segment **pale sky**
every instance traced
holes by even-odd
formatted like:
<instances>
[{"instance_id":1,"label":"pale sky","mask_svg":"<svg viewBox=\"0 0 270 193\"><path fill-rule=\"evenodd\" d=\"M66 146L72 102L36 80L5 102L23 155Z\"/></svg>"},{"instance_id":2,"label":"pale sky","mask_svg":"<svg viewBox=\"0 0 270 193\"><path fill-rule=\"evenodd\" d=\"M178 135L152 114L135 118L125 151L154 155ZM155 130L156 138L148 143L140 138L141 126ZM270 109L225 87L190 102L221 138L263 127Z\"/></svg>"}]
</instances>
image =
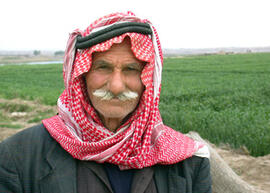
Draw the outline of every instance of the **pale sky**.
<instances>
[{"instance_id":1,"label":"pale sky","mask_svg":"<svg viewBox=\"0 0 270 193\"><path fill-rule=\"evenodd\" d=\"M149 19L157 29L161 40L162 48L205 48L228 47L253 47L270 46L270 0L167 0L135 0L131 1L125 0L67 0L63 1L55 0L2 0L0 4L0 23L1 27L0 38L0 50L64 50L70 32L77 28L83 30L96 19L107 14L120 11L125 12L129 10L133 12L140 17Z\"/></svg>"}]
</instances>

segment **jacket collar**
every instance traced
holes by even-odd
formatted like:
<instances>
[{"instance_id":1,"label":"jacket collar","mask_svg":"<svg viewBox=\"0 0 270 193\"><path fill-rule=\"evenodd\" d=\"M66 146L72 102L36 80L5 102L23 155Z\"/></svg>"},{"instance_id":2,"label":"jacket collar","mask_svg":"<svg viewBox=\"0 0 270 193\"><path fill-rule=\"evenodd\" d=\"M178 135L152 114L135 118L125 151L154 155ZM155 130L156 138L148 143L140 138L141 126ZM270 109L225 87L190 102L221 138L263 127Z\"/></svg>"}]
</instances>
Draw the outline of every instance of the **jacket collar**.
<instances>
[{"instance_id":1,"label":"jacket collar","mask_svg":"<svg viewBox=\"0 0 270 193\"><path fill-rule=\"evenodd\" d=\"M152 167L148 167L150 168L139 169L141 170L136 170L133 177L133 180L131 188L131 193L144 193L147 188L149 184L153 178L154 170ZM103 165L92 161L84 161L82 164L89 169L103 182L104 186L108 186L107 187L111 192L113 192L111 187L110 182L104 169Z\"/></svg>"},{"instance_id":2,"label":"jacket collar","mask_svg":"<svg viewBox=\"0 0 270 193\"><path fill-rule=\"evenodd\" d=\"M50 192L67 193L65 192L73 193L77 193L77 169L76 160L67 152L55 141L52 143L50 143L49 149L45 159L46 164L41 169L41 175L39 179L39 183L41 191L45 193ZM139 170L135 172L131 190L134 193L144 192L151 181L153 179L154 171L153 167L150 167ZM102 165L94 162L88 162L87 167L93 171L102 181L111 191L110 183L104 170Z\"/></svg>"},{"instance_id":3,"label":"jacket collar","mask_svg":"<svg viewBox=\"0 0 270 193\"><path fill-rule=\"evenodd\" d=\"M90 170L103 182L104 186L106 186L110 192L113 192L112 188L110 184L110 182L104 169L102 165L92 161L83 161L78 164L82 164L82 165Z\"/></svg>"},{"instance_id":4,"label":"jacket collar","mask_svg":"<svg viewBox=\"0 0 270 193\"><path fill-rule=\"evenodd\" d=\"M72 193L76 193L77 191L77 183L76 179L77 175L76 168L76 163L75 159L62 148L58 143L55 142L50 144L48 152L46 156L46 160L47 164L44 164L44 168L42 168L42 174L39 180L39 184L42 192L46 193L47 192L52 192L65 193L67 192Z\"/></svg>"},{"instance_id":5,"label":"jacket collar","mask_svg":"<svg viewBox=\"0 0 270 193\"><path fill-rule=\"evenodd\" d=\"M134 175L132 184L131 189L131 193L144 193L148 186L151 181L152 180L153 180L154 171L153 167L148 167L136 171Z\"/></svg>"}]
</instances>

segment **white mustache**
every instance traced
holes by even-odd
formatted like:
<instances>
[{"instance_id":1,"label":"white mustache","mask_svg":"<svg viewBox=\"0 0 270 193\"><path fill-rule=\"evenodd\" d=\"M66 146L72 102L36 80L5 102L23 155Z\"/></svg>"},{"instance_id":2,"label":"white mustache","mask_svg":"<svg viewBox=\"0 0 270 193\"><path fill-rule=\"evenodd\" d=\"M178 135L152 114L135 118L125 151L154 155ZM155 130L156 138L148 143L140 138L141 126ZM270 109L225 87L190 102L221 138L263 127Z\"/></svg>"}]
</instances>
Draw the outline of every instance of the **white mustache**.
<instances>
[{"instance_id":1,"label":"white mustache","mask_svg":"<svg viewBox=\"0 0 270 193\"><path fill-rule=\"evenodd\" d=\"M116 96L111 92L107 90L102 89L98 89L93 92L94 97L95 96L101 98L101 100L110 100L114 98L117 98L122 101L131 100L136 99L138 97L138 93L137 92L129 91L130 90L126 91L125 91Z\"/></svg>"}]
</instances>

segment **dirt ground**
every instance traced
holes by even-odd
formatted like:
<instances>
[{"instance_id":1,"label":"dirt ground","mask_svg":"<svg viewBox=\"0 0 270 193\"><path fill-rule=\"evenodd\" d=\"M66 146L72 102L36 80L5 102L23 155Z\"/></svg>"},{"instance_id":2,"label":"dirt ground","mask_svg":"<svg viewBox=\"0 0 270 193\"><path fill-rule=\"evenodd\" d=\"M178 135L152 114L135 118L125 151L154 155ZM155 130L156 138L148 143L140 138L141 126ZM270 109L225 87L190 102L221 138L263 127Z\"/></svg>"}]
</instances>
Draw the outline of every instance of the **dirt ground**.
<instances>
[{"instance_id":1,"label":"dirt ground","mask_svg":"<svg viewBox=\"0 0 270 193\"><path fill-rule=\"evenodd\" d=\"M245 150L241 150L241 149L238 150L232 149L227 146L223 146L221 147L214 147L219 154L228 164L235 172L237 174L245 181L254 186L258 188L258 190L263 190L270 193L270 155L263 156L259 157L253 157L247 154Z\"/></svg>"},{"instance_id":2,"label":"dirt ground","mask_svg":"<svg viewBox=\"0 0 270 193\"><path fill-rule=\"evenodd\" d=\"M258 190L263 190L270 193L270 154L262 157L251 157L245 149L237 149L239 150L232 149L227 145L222 145L224 146L217 147L213 145L213 147L237 174L245 181L254 186L258 188ZM18 116L17 122L22 125L23 119L24 121L23 128L26 128L33 125L38 124L36 123L26 124L27 117L31 117L31 113L35 113L35 110L26 113L14 112L11 113L4 109L0 109L0 112L6 116L12 116L11 114ZM45 111L49 109L53 109L53 111L56 111L56 107L44 106L34 102L24 101L16 99L14 100L10 100L0 99L0 103L17 103L29 105L33 109L37 108ZM15 129L3 127L2 128L0 123L0 141L1 141L10 136L22 130L22 129Z\"/></svg>"}]
</instances>

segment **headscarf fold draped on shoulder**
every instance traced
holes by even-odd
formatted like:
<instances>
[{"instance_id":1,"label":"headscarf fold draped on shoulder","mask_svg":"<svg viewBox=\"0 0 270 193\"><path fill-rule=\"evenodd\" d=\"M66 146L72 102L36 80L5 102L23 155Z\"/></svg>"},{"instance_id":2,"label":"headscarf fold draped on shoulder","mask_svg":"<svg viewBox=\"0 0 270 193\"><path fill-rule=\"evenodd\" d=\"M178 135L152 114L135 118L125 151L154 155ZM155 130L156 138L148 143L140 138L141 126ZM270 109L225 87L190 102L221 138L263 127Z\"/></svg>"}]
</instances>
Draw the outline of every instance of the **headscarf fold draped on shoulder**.
<instances>
[{"instance_id":1,"label":"headscarf fold draped on shoulder","mask_svg":"<svg viewBox=\"0 0 270 193\"><path fill-rule=\"evenodd\" d=\"M192 156L196 152L204 146L204 145L189 138L181 133L174 130L163 124L161 116L158 108L161 84L161 75L163 60L162 52L157 32L153 25L147 20L138 18L132 12L126 13L114 13L101 18L92 23L85 31L76 30L71 34L67 44L64 60L63 69L63 73L65 89L59 98L57 103L58 107L58 115L42 121L44 125L52 137L70 154L75 158L81 160L92 160L101 163L106 162L118 165L121 169L140 168L148 167L157 164L174 164ZM141 79L145 87L138 106L126 122L114 133L105 128L95 110L91 105L87 93L86 84L83 75L91 69L92 61L92 53L97 52L103 52L109 49L113 44L120 43L126 38L124 37L129 37L131 44L131 49L136 57L138 59L146 62L141 75ZM136 22L149 24L153 34L143 34L135 32L127 32L109 39L85 49L76 49L76 43L78 36L85 37L116 24L125 22Z\"/></svg>"}]
</instances>

